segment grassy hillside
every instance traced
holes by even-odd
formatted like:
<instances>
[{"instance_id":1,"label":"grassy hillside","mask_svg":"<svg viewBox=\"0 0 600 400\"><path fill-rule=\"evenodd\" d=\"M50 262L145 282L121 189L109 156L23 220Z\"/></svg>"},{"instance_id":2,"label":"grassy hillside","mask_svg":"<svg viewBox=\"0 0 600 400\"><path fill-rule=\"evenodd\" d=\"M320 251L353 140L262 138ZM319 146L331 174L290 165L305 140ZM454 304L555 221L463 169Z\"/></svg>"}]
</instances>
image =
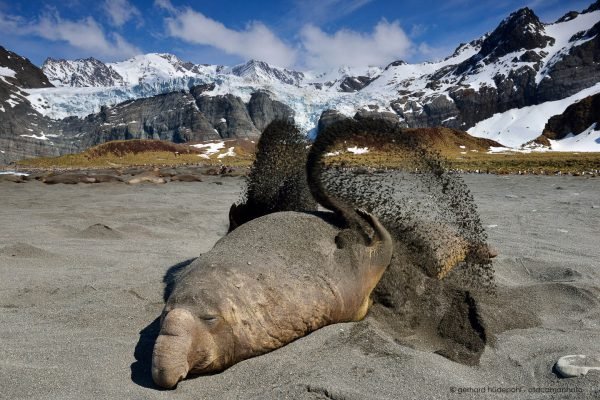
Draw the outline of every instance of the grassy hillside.
<instances>
[{"instance_id":1,"label":"grassy hillside","mask_svg":"<svg viewBox=\"0 0 600 400\"><path fill-rule=\"evenodd\" d=\"M23 160L18 163L19 168L67 169L104 168L131 166L141 166L212 165L249 166L254 159L255 143L247 139L236 139L199 144L200 147L153 140L134 140L110 142L93 147L81 153L49 158L39 158ZM487 139L475 138L464 132L446 128L420 128L405 130L405 134L410 135L420 144L444 157L449 168L466 171L475 171L495 173L536 173L553 174L558 172L575 174L588 173L598 174L600 167L600 153L518 152L489 153L490 147L500 147L498 143ZM350 143L338 143L327 158L327 163L351 166L396 168L402 166L406 159L401 150L392 144L384 144L373 141L364 140ZM360 151L364 154L353 154Z\"/></svg>"},{"instance_id":2,"label":"grassy hillside","mask_svg":"<svg viewBox=\"0 0 600 400\"><path fill-rule=\"evenodd\" d=\"M128 140L108 142L88 149L83 152L56 157L47 157L27 159L18 162L18 167L27 168L96 168L132 166L165 165L186 165L203 164L214 165L223 164L233 166L250 165L253 159L254 145L250 140L232 140L222 141L224 147L208 155L206 149L163 141L153 140ZM228 153L231 148L234 155L232 156Z\"/></svg>"},{"instance_id":3,"label":"grassy hillside","mask_svg":"<svg viewBox=\"0 0 600 400\"><path fill-rule=\"evenodd\" d=\"M572 174L591 173L599 174L600 166L600 153L528 152L530 153L511 151L490 153L490 147L502 147L499 143L492 140L474 137L465 132L447 128L425 128L407 129L403 132L419 144L445 158L448 168L469 172L512 173L530 173L543 174L568 173ZM327 159L330 164L342 164L350 166L376 167L386 167L391 168L400 167L406 164L402 149L389 144L384 145L373 142L363 141L359 142L337 144L332 156ZM352 154L352 148L369 149L365 154Z\"/></svg>"}]
</instances>

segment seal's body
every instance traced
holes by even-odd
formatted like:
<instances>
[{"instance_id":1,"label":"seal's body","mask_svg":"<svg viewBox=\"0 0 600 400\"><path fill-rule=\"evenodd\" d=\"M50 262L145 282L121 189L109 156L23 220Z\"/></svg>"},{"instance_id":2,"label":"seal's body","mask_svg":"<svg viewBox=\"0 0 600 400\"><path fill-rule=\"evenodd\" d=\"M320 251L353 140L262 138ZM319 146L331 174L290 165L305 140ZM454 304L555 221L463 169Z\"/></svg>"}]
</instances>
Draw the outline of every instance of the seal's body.
<instances>
[{"instance_id":1,"label":"seal's body","mask_svg":"<svg viewBox=\"0 0 600 400\"><path fill-rule=\"evenodd\" d=\"M207 373L221 370L239 361L276 349L321 327L334 323L361 320L368 311L371 293L389 264L392 256L392 240L385 228L371 215L364 213L359 214L375 233L371 243L366 244L355 231L341 228L332 222L335 218L334 213L316 213L280 212L261 217L242 225L219 241L212 250L201 256L178 276L163 313L160 333L154 349L152 370L154 382L163 387L173 387L189 373Z\"/></svg>"}]
</instances>

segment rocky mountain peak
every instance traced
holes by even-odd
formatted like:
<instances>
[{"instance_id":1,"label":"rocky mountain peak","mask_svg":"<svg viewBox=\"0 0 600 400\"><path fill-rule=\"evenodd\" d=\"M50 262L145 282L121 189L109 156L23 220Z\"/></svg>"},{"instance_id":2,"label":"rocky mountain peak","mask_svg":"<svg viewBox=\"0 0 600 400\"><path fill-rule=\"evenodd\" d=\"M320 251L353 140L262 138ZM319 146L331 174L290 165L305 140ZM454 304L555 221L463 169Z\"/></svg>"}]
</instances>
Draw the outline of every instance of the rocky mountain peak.
<instances>
[{"instance_id":1,"label":"rocky mountain peak","mask_svg":"<svg viewBox=\"0 0 600 400\"><path fill-rule=\"evenodd\" d=\"M597 0L586 9L583 11L581 12L584 13L589 13L591 12L600 10L600 0Z\"/></svg>"},{"instance_id":2,"label":"rocky mountain peak","mask_svg":"<svg viewBox=\"0 0 600 400\"><path fill-rule=\"evenodd\" d=\"M113 68L105 64L101 61L92 57L82 59L70 60L48 58L43 64L42 69L45 74L55 86L61 86L80 87L95 86L107 87L118 86L124 86L125 83L122 76L116 72Z\"/></svg>"},{"instance_id":3,"label":"rocky mountain peak","mask_svg":"<svg viewBox=\"0 0 600 400\"><path fill-rule=\"evenodd\" d=\"M386 66L384 70L387 71L389 68L399 66L408 64L405 61L401 60L397 60L390 63Z\"/></svg>"},{"instance_id":4,"label":"rocky mountain peak","mask_svg":"<svg viewBox=\"0 0 600 400\"><path fill-rule=\"evenodd\" d=\"M475 73L481 70L485 66L496 62L501 58L512 53L517 53L523 50L539 50L555 43L555 39L547 35L543 24L531 9L525 7L514 12L502 21L495 30L479 39L468 44L459 46L455 52L456 55L470 47L480 50L476 54L459 64L454 72L456 76L467 73Z\"/></svg>"},{"instance_id":5,"label":"rocky mountain peak","mask_svg":"<svg viewBox=\"0 0 600 400\"><path fill-rule=\"evenodd\" d=\"M21 88L38 88L51 87L53 86L41 70L36 66L31 63L28 59L23 57L0 46L0 68L7 73L0 74L2 76L9 82Z\"/></svg>"},{"instance_id":6,"label":"rocky mountain peak","mask_svg":"<svg viewBox=\"0 0 600 400\"><path fill-rule=\"evenodd\" d=\"M488 58L491 63L501 57L510 53L525 49L528 50L539 48L544 48L549 44L553 43L554 39L545 35L545 30L544 25L530 8L525 7L511 14L499 24L499 26L486 38L482 42L479 56L482 58Z\"/></svg>"},{"instance_id":7,"label":"rocky mountain peak","mask_svg":"<svg viewBox=\"0 0 600 400\"><path fill-rule=\"evenodd\" d=\"M577 17L580 14L576 11L570 11L568 12L557 20L556 23L566 22L571 20Z\"/></svg>"},{"instance_id":8,"label":"rocky mountain peak","mask_svg":"<svg viewBox=\"0 0 600 400\"><path fill-rule=\"evenodd\" d=\"M299 85L304 78L304 74L301 72L271 66L267 63L263 61L253 59L243 64L237 65L230 70L232 74L254 82L269 81L276 81L291 85Z\"/></svg>"},{"instance_id":9,"label":"rocky mountain peak","mask_svg":"<svg viewBox=\"0 0 600 400\"><path fill-rule=\"evenodd\" d=\"M157 53L156 56L162 58L174 67L176 71L182 72L191 71L194 69L195 65L188 61L184 61L178 58L176 55L168 53Z\"/></svg>"}]
</instances>

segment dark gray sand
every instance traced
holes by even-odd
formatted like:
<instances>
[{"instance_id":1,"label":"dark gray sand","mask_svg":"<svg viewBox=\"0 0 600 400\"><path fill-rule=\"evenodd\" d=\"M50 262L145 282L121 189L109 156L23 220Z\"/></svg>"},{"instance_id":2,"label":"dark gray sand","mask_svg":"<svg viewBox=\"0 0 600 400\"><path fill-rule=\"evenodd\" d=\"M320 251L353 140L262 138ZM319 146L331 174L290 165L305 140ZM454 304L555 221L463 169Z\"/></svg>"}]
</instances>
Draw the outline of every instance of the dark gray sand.
<instances>
[{"instance_id":1,"label":"dark gray sand","mask_svg":"<svg viewBox=\"0 0 600 400\"><path fill-rule=\"evenodd\" d=\"M163 300L164 276L209 249L227 231L229 206L239 197L241 178L206 177L205 182L131 186L115 183L48 186L36 181L21 184L0 181L0 398L12 399L155 398L202 399L284 399L514 398L535 399L600 398L600 372L592 371L585 377L559 379L552 371L554 363L562 356L572 354L600 354L600 178L472 175L463 177L475 196L490 243L500 251L495 266L500 301L512 303L512 310L495 318L520 320L519 312L536 315L539 322L537 327L505 331L484 352L479 366L471 367L452 362L441 356L399 345L369 317L363 322L329 326L274 352L238 364L220 374L182 381L174 392L154 389L148 366Z\"/></svg>"}]
</instances>

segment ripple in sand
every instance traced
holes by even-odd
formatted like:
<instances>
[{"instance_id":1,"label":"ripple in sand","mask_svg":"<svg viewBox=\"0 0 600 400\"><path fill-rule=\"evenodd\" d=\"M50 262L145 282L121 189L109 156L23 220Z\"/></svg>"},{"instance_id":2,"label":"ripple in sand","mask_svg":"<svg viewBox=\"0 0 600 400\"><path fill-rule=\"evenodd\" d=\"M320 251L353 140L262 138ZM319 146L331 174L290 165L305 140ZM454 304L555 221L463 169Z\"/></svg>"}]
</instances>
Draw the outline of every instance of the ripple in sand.
<instances>
[{"instance_id":1,"label":"ripple in sand","mask_svg":"<svg viewBox=\"0 0 600 400\"><path fill-rule=\"evenodd\" d=\"M54 256L54 254L50 252L34 246L24 243L18 243L6 246L0 249L0 255L9 257L26 258L40 258Z\"/></svg>"},{"instance_id":2,"label":"ripple in sand","mask_svg":"<svg viewBox=\"0 0 600 400\"><path fill-rule=\"evenodd\" d=\"M122 237L121 233L104 224L99 223L90 226L80 232L79 236L83 238L90 239L118 239Z\"/></svg>"}]
</instances>

